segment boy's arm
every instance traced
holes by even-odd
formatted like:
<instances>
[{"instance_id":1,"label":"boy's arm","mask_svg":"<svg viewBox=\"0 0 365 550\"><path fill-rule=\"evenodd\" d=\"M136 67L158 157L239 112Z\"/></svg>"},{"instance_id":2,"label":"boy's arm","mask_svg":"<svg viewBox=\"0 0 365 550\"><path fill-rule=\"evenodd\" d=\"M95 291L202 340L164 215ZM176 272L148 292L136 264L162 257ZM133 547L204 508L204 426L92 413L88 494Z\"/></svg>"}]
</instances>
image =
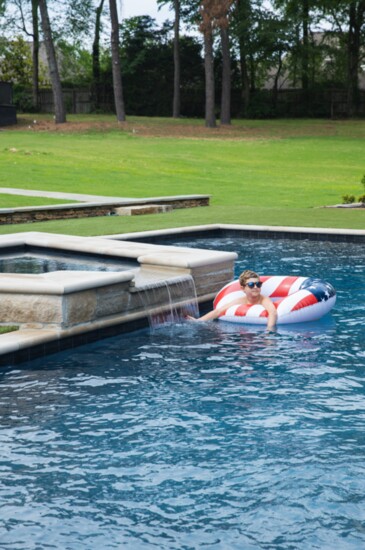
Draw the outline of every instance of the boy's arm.
<instances>
[{"instance_id":1,"label":"boy's arm","mask_svg":"<svg viewBox=\"0 0 365 550\"><path fill-rule=\"evenodd\" d=\"M243 299L239 298L220 308L215 309L202 316L203 317L195 318L190 316L186 316L188 320L197 321L208 321L213 320L217 318L221 315L230 307L235 305L239 305L241 304Z\"/></svg>"},{"instance_id":2,"label":"boy's arm","mask_svg":"<svg viewBox=\"0 0 365 550\"><path fill-rule=\"evenodd\" d=\"M262 302L262 304L268 312L268 315L267 330L272 330L275 328L277 321L277 311L274 304L273 303L268 297L265 297Z\"/></svg>"}]
</instances>

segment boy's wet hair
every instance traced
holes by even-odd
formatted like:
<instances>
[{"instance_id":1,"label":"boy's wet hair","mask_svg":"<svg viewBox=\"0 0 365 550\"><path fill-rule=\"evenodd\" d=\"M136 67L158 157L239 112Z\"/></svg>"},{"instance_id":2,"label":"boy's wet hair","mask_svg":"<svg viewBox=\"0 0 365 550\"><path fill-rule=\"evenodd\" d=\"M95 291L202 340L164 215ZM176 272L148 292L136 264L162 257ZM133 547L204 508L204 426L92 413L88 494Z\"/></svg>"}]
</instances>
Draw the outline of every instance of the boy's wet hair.
<instances>
[{"instance_id":1,"label":"boy's wet hair","mask_svg":"<svg viewBox=\"0 0 365 550\"><path fill-rule=\"evenodd\" d=\"M255 272L251 270L246 270L240 275L239 279L240 285L244 288L247 282L250 278L258 279L260 278L258 274Z\"/></svg>"}]
</instances>

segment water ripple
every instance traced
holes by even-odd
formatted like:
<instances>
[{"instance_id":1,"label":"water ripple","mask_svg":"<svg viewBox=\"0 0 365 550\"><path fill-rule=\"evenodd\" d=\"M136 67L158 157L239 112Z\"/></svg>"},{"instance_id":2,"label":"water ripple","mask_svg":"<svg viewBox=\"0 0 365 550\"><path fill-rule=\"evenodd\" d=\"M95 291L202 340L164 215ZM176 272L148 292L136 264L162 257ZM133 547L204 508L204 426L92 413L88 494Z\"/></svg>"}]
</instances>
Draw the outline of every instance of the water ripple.
<instances>
[{"instance_id":1,"label":"water ripple","mask_svg":"<svg viewBox=\"0 0 365 550\"><path fill-rule=\"evenodd\" d=\"M266 334L264 330L220 323L182 324L123 336L34 362L22 368L4 369L0 375L0 548L12 550L111 550L193 550L203 548L218 550L290 550L325 549L358 550L365 547L365 435L365 355L363 325L365 300L358 300L364 286L365 257L362 248L330 243L318 251L315 243L275 242L268 252L266 241L242 242L238 269L247 267L280 273L283 265L288 272L311 274L332 280L338 291L338 302L332 316L317 323L293 327L280 327L276 334ZM221 248L237 250L237 241L226 241Z\"/></svg>"}]
</instances>

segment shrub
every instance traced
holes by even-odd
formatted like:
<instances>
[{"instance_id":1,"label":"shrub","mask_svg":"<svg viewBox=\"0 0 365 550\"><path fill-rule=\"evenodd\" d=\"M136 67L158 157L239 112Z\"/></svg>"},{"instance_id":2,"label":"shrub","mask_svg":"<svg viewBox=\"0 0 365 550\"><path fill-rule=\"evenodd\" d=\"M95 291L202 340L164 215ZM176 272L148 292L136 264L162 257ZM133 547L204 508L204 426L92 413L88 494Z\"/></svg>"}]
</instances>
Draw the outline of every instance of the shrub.
<instances>
[{"instance_id":1,"label":"shrub","mask_svg":"<svg viewBox=\"0 0 365 550\"><path fill-rule=\"evenodd\" d=\"M355 202L355 196L353 195L344 195L342 196L343 204L351 204Z\"/></svg>"},{"instance_id":2,"label":"shrub","mask_svg":"<svg viewBox=\"0 0 365 550\"><path fill-rule=\"evenodd\" d=\"M365 205L365 194L360 196L359 195L358 202L362 203L362 205Z\"/></svg>"}]
</instances>

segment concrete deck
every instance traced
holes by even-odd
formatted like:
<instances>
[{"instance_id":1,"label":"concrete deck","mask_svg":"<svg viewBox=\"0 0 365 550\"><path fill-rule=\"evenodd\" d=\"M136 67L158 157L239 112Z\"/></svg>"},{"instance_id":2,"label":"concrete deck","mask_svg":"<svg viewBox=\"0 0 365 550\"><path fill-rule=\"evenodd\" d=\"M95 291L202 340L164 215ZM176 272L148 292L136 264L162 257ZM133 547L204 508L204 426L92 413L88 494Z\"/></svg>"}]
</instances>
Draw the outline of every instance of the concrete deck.
<instances>
[{"instance_id":1,"label":"concrete deck","mask_svg":"<svg viewBox=\"0 0 365 550\"><path fill-rule=\"evenodd\" d=\"M88 202L109 202L114 201L118 202L123 201L128 201L135 200L131 197L121 197L103 196L87 194L69 193L57 192L53 192L41 190L31 190L19 188L10 188L2 187L0 190L0 194L7 194L24 196L41 197L73 201Z\"/></svg>"}]
</instances>

